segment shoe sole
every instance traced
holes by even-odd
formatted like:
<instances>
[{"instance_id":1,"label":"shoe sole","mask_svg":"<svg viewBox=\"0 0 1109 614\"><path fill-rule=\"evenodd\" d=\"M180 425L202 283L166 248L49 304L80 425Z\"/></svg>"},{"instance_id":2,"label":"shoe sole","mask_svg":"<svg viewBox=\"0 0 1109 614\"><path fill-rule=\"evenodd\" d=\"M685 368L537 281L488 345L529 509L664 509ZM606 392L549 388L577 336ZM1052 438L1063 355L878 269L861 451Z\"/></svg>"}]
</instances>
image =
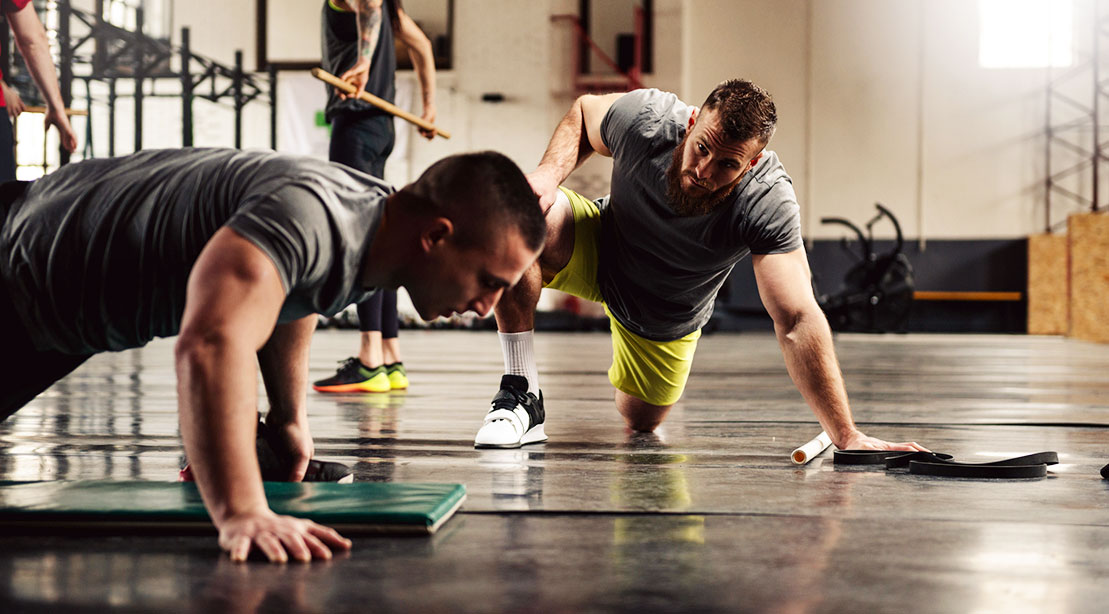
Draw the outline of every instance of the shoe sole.
<instances>
[{"instance_id":1,"label":"shoe sole","mask_svg":"<svg viewBox=\"0 0 1109 614\"><path fill-rule=\"evenodd\" d=\"M313 385L313 389L318 392L331 393L365 392L374 393L380 393L389 392L392 388L388 387L384 388L371 388L361 383L356 384L351 384L332 386L317 386Z\"/></svg>"},{"instance_id":2,"label":"shoe sole","mask_svg":"<svg viewBox=\"0 0 1109 614\"><path fill-rule=\"evenodd\" d=\"M485 444L475 442L474 447L478 449L513 449L522 447L524 445L544 442L549 438L545 435L544 424L539 424L532 428L524 434L520 441L507 444Z\"/></svg>"}]
</instances>

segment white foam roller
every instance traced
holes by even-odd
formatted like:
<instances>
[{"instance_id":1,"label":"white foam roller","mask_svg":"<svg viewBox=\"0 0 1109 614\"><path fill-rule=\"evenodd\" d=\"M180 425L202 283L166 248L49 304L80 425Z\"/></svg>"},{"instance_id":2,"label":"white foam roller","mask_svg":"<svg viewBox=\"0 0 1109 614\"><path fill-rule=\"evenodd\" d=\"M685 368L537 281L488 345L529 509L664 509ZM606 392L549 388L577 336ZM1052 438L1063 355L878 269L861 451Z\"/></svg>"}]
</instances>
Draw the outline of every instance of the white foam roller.
<instances>
[{"instance_id":1,"label":"white foam roller","mask_svg":"<svg viewBox=\"0 0 1109 614\"><path fill-rule=\"evenodd\" d=\"M791 459L794 464L800 465L804 465L827 449L831 444L830 438L824 430L818 436L800 447L794 450L791 455Z\"/></svg>"}]
</instances>

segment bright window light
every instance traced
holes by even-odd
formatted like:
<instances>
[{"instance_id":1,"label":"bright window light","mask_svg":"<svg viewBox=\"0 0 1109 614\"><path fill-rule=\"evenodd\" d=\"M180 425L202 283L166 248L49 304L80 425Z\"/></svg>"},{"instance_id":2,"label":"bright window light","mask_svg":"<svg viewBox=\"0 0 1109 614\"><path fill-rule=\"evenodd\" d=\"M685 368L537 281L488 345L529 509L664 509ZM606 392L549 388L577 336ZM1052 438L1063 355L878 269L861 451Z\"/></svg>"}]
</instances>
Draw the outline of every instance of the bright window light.
<instances>
[{"instance_id":1,"label":"bright window light","mask_svg":"<svg viewBox=\"0 0 1109 614\"><path fill-rule=\"evenodd\" d=\"M979 0L980 26L979 65L985 68L1034 68L1070 66L1073 62L1072 36L1073 32L1073 0Z\"/></svg>"}]
</instances>

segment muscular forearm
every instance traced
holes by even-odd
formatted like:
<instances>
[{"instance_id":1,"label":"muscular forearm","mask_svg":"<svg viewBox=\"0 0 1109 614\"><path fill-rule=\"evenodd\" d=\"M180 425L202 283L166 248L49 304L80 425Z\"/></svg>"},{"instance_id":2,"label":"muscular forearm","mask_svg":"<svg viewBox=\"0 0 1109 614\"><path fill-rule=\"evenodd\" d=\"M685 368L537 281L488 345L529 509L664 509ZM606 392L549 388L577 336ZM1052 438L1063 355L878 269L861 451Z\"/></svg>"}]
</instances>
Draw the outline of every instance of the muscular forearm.
<instances>
[{"instance_id":1,"label":"muscular forearm","mask_svg":"<svg viewBox=\"0 0 1109 614\"><path fill-rule=\"evenodd\" d=\"M835 354L831 333L824 315L817 311L802 314L794 321L780 325L776 323L775 330L790 376L826 431L837 446L842 446L857 431L851 413L843 380Z\"/></svg>"},{"instance_id":2,"label":"muscular forearm","mask_svg":"<svg viewBox=\"0 0 1109 614\"><path fill-rule=\"evenodd\" d=\"M311 337L318 321L315 314L289 323L277 326L267 343L258 353L259 363L270 406L267 424L282 423L296 423L303 424L307 421L306 409L307 401L309 352Z\"/></svg>"},{"instance_id":3,"label":"muscular forearm","mask_svg":"<svg viewBox=\"0 0 1109 614\"><path fill-rule=\"evenodd\" d=\"M185 449L200 492L216 526L234 515L267 511L267 507L254 445L256 422L256 370L253 349L234 342L226 337L215 336L207 339L180 338L176 350L180 424Z\"/></svg>"},{"instance_id":4,"label":"muscular forearm","mask_svg":"<svg viewBox=\"0 0 1109 614\"><path fill-rule=\"evenodd\" d=\"M536 170L549 176L558 184L564 180L594 152L589 145L588 139L584 126L581 97L574 103L558 125Z\"/></svg>"}]
</instances>

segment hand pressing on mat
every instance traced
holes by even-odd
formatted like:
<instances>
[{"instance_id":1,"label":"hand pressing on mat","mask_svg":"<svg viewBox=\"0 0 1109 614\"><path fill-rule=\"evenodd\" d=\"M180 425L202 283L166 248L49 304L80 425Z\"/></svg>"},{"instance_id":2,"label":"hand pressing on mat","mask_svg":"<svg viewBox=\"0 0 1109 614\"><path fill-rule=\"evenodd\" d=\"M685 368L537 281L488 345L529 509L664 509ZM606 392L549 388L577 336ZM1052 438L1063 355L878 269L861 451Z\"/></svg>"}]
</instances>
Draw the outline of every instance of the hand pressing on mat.
<instances>
[{"instance_id":1,"label":"hand pressing on mat","mask_svg":"<svg viewBox=\"0 0 1109 614\"><path fill-rule=\"evenodd\" d=\"M928 452L931 451L914 442L894 443L889 442L873 437L868 436L861 432L856 430L852 435L848 436L842 445L836 446L841 449L848 450L874 450L919 451Z\"/></svg>"},{"instance_id":2,"label":"hand pressing on mat","mask_svg":"<svg viewBox=\"0 0 1109 614\"><path fill-rule=\"evenodd\" d=\"M332 530L302 519L279 516L269 510L262 481L262 460L258 457L257 374L260 369L274 420L283 447L294 446L299 456L310 450L305 405L309 345L317 316L311 315L285 323L277 322L286 293L274 261L252 242L226 226L209 240L192 268L186 289L187 299L175 350L181 435L193 477L214 525L220 530L219 545L236 560L244 560L252 547L260 550L273 562L331 557L328 545L346 549L351 544ZM303 472L303 462L280 473Z\"/></svg>"},{"instance_id":3,"label":"hand pressing on mat","mask_svg":"<svg viewBox=\"0 0 1109 614\"><path fill-rule=\"evenodd\" d=\"M290 559L301 562L307 562L316 559L328 560L332 558L332 549L348 551L351 547L351 541L343 537L335 530L304 519L278 515L264 507L256 511L230 516L219 524L219 543L221 548L229 553L231 560L237 562L245 561L252 548L261 551L271 563L286 563Z\"/></svg>"}]
</instances>

